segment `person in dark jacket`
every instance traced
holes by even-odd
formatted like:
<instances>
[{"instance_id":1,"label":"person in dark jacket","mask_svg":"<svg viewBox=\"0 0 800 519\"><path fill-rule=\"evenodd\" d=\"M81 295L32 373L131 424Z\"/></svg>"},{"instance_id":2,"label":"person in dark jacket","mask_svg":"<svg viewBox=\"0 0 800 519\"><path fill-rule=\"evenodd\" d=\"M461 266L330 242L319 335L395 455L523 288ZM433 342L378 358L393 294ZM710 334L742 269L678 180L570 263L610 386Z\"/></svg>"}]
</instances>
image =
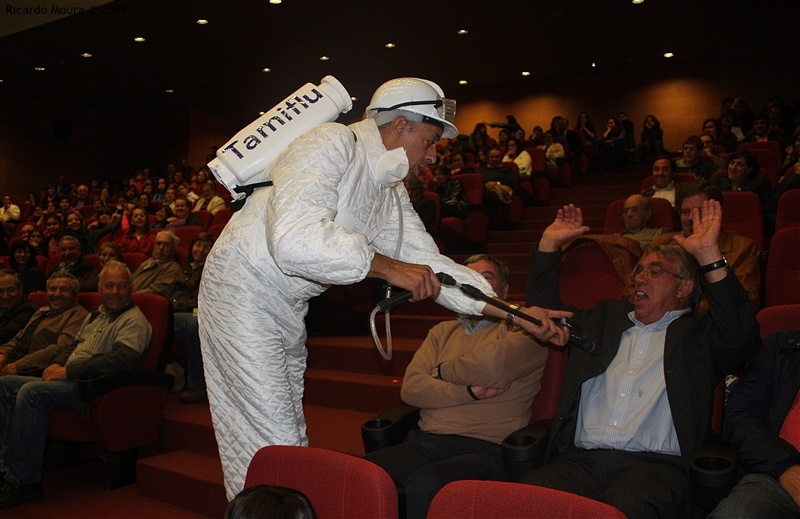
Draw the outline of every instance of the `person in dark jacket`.
<instances>
[{"instance_id":1,"label":"person in dark jacket","mask_svg":"<svg viewBox=\"0 0 800 519\"><path fill-rule=\"evenodd\" d=\"M726 499L722 501L708 518L723 519L747 517L772 518L800 518L800 409L796 400L800 383L800 330L777 332L766 339L762 349L749 364L744 377L733 386L726 408L723 438L736 452L741 470L746 474Z\"/></svg>"}]
</instances>

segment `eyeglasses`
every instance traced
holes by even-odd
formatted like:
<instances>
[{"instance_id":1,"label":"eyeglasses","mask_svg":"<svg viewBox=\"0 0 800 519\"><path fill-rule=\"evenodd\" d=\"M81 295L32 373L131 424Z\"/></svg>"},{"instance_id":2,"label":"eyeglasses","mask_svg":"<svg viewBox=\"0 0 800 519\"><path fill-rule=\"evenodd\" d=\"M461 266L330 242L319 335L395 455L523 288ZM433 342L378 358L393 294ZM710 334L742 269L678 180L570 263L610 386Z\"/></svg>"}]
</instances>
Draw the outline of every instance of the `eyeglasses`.
<instances>
[{"instance_id":1,"label":"eyeglasses","mask_svg":"<svg viewBox=\"0 0 800 519\"><path fill-rule=\"evenodd\" d=\"M656 264L652 264L646 265L638 264L635 268L633 272L634 277L638 277L643 271L646 277L651 280L655 279L659 277L664 273L670 274L678 278L682 278L680 274L675 273L671 272Z\"/></svg>"}]
</instances>

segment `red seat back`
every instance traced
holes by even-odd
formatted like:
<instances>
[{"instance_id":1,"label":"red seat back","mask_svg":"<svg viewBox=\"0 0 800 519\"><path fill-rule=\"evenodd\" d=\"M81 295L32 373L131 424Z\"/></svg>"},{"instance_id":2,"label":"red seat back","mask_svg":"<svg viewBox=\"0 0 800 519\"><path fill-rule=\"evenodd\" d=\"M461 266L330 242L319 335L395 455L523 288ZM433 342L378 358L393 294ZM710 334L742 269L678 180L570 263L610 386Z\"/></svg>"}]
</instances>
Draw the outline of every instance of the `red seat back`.
<instances>
[{"instance_id":1,"label":"red seat back","mask_svg":"<svg viewBox=\"0 0 800 519\"><path fill-rule=\"evenodd\" d=\"M625 515L615 507L582 496L553 489L517 483L490 481L463 480L450 483L441 489L434 498L428 513L428 519L506 519L510 518L549 519L555 518L564 519L624 519Z\"/></svg>"},{"instance_id":2,"label":"red seat back","mask_svg":"<svg viewBox=\"0 0 800 519\"><path fill-rule=\"evenodd\" d=\"M800 226L800 189L788 190L779 197L775 226L776 231L787 227Z\"/></svg>"},{"instance_id":3,"label":"red seat back","mask_svg":"<svg viewBox=\"0 0 800 519\"><path fill-rule=\"evenodd\" d=\"M558 287L562 303L580 308L591 308L604 299L621 299L628 276L641 256L641 249L637 241L624 237L600 235L592 238L580 238L568 246L563 255ZM607 242L605 246L594 240L600 240Z\"/></svg>"},{"instance_id":4,"label":"red seat back","mask_svg":"<svg viewBox=\"0 0 800 519\"><path fill-rule=\"evenodd\" d=\"M452 178L460 180L470 204L482 206L483 204L485 193L485 183L482 175L478 173L466 173L453 175Z\"/></svg>"},{"instance_id":5,"label":"red seat back","mask_svg":"<svg viewBox=\"0 0 800 519\"><path fill-rule=\"evenodd\" d=\"M760 199L756 193L741 191L725 191L723 195L723 218L722 229L748 237L754 241L759 250L763 250L764 244L764 226Z\"/></svg>"},{"instance_id":6,"label":"red seat back","mask_svg":"<svg viewBox=\"0 0 800 519\"><path fill-rule=\"evenodd\" d=\"M800 303L800 253L800 227L789 227L777 231L771 241L765 277L765 307Z\"/></svg>"},{"instance_id":7,"label":"red seat back","mask_svg":"<svg viewBox=\"0 0 800 519\"><path fill-rule=\"evenodd\" d=\"M260 484L267 484L287 487L301 492L309 499L319 519L346 519L362 517L393 519L397 517L397 498L394 484L390 476L380 467L361 458L338 452L318 448L274 445L264 447L255 454L248 468L245 484L245 488Z\"/></svg>"},{"instance_id":8,"label":"red seat back","mask_svg":"<svg viewBox=\"0 0 800 519\"><path fill-rule=\"evenodd\" d=\"M800 304L788 304L768 307L760 310L756 316L760 326L760 331L762 339L767 337L778 331L784 331L800 329Z\"/></svg>"}]
</instances>

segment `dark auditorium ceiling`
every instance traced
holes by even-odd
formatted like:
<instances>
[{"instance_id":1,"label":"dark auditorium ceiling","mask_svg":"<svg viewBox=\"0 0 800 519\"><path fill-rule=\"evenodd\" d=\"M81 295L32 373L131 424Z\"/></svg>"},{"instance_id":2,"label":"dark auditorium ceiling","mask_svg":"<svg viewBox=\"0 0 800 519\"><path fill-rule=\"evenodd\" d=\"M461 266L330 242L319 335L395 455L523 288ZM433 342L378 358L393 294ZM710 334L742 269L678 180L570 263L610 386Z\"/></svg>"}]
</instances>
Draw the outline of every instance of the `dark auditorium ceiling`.
<instances>
[{"instance_id":1,"label":"dark auditorium ceiling","mask_svg":"<svg viewBox=\"0 0 800 519\"><path fill-rule=\"evenodd\" d=\"M726 42L747 40L759 34L754 43L768 49L796 39L798 4L797 0L645 0L637 5L628 0L517 0L495 1L455 0L285 0L276 6L265 0L120 0L112 2L72 0L1 0L0 11L0 94L120 110L147 110L195 106L245 124L306 82L316 82L327 73L336 76L357 100L352 114L362 114L373 89L387 78L410 75L437 80L449 96L461 99L501 85L535 85L545 80L716 59L731 48ZM52 13L52 5L63 14L93 4L97 9L48 21L51 16L24 10L39 6ZM671 61L664 57L665 52L675 53Z\"/></svg>"}]
</instances>

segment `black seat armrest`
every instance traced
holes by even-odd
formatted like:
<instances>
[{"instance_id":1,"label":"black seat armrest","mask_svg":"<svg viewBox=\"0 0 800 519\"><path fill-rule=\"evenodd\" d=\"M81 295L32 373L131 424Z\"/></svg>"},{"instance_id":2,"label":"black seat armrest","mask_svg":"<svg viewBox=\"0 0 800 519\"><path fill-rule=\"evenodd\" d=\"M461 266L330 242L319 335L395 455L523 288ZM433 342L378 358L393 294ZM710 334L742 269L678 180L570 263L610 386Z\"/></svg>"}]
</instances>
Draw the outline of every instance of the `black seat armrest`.
<instances>
[{"instance_id":1,"label":"black seat armrest","mask_svg":"<svg viewBox=\"0 0 800 519\"><path fill-rule=\"evenodd\" d=\"M78 380L78 386L81 399L85 402L89 402L109 392L123 387L134 386L158 386L171 389L174 380L172 376L162 372L146 371L133 371L131 372L122 372L82 379Z\"/></svg>"},{"instance_id":2,"label":"black seat armrest","mask_svg":"<svg viewBox=\"0 0 800 519\"><path fill-rule=\"evenodd\" d=\"M503 459L508 477L513 481L517 481L522 475L543 465L547 446L548 434L553 420L540 420L514 432L504 439L501 445Z\"/></svg>"},{"instance_id":3,"label":"black seat armrest","mask_svg":"<svg viewBox=\"0 0 800 519\"><path fill-rule=\"evenodd\" d=\"M693 500L696 506L707 512L713 510L722 499L726 497L737 482L738 460L736 455L732 448L723 442L719 436L714 436L709 442L695 453L691 461L689 469Z\"/></svg>"},{"instance_id":4,"label":"black seat armrest","mask_svg":"<svg viewBox=\"0 0 800 519\"><path fill-rule=\"evenodd\" d=\"M364 423L361 428L362 438L366 453L370 453L376 450L401 443L410 431L417 428L419 417L419 409L411 406L404 406L391 409L378 415Z\"/></svg>"}]
</instances>

